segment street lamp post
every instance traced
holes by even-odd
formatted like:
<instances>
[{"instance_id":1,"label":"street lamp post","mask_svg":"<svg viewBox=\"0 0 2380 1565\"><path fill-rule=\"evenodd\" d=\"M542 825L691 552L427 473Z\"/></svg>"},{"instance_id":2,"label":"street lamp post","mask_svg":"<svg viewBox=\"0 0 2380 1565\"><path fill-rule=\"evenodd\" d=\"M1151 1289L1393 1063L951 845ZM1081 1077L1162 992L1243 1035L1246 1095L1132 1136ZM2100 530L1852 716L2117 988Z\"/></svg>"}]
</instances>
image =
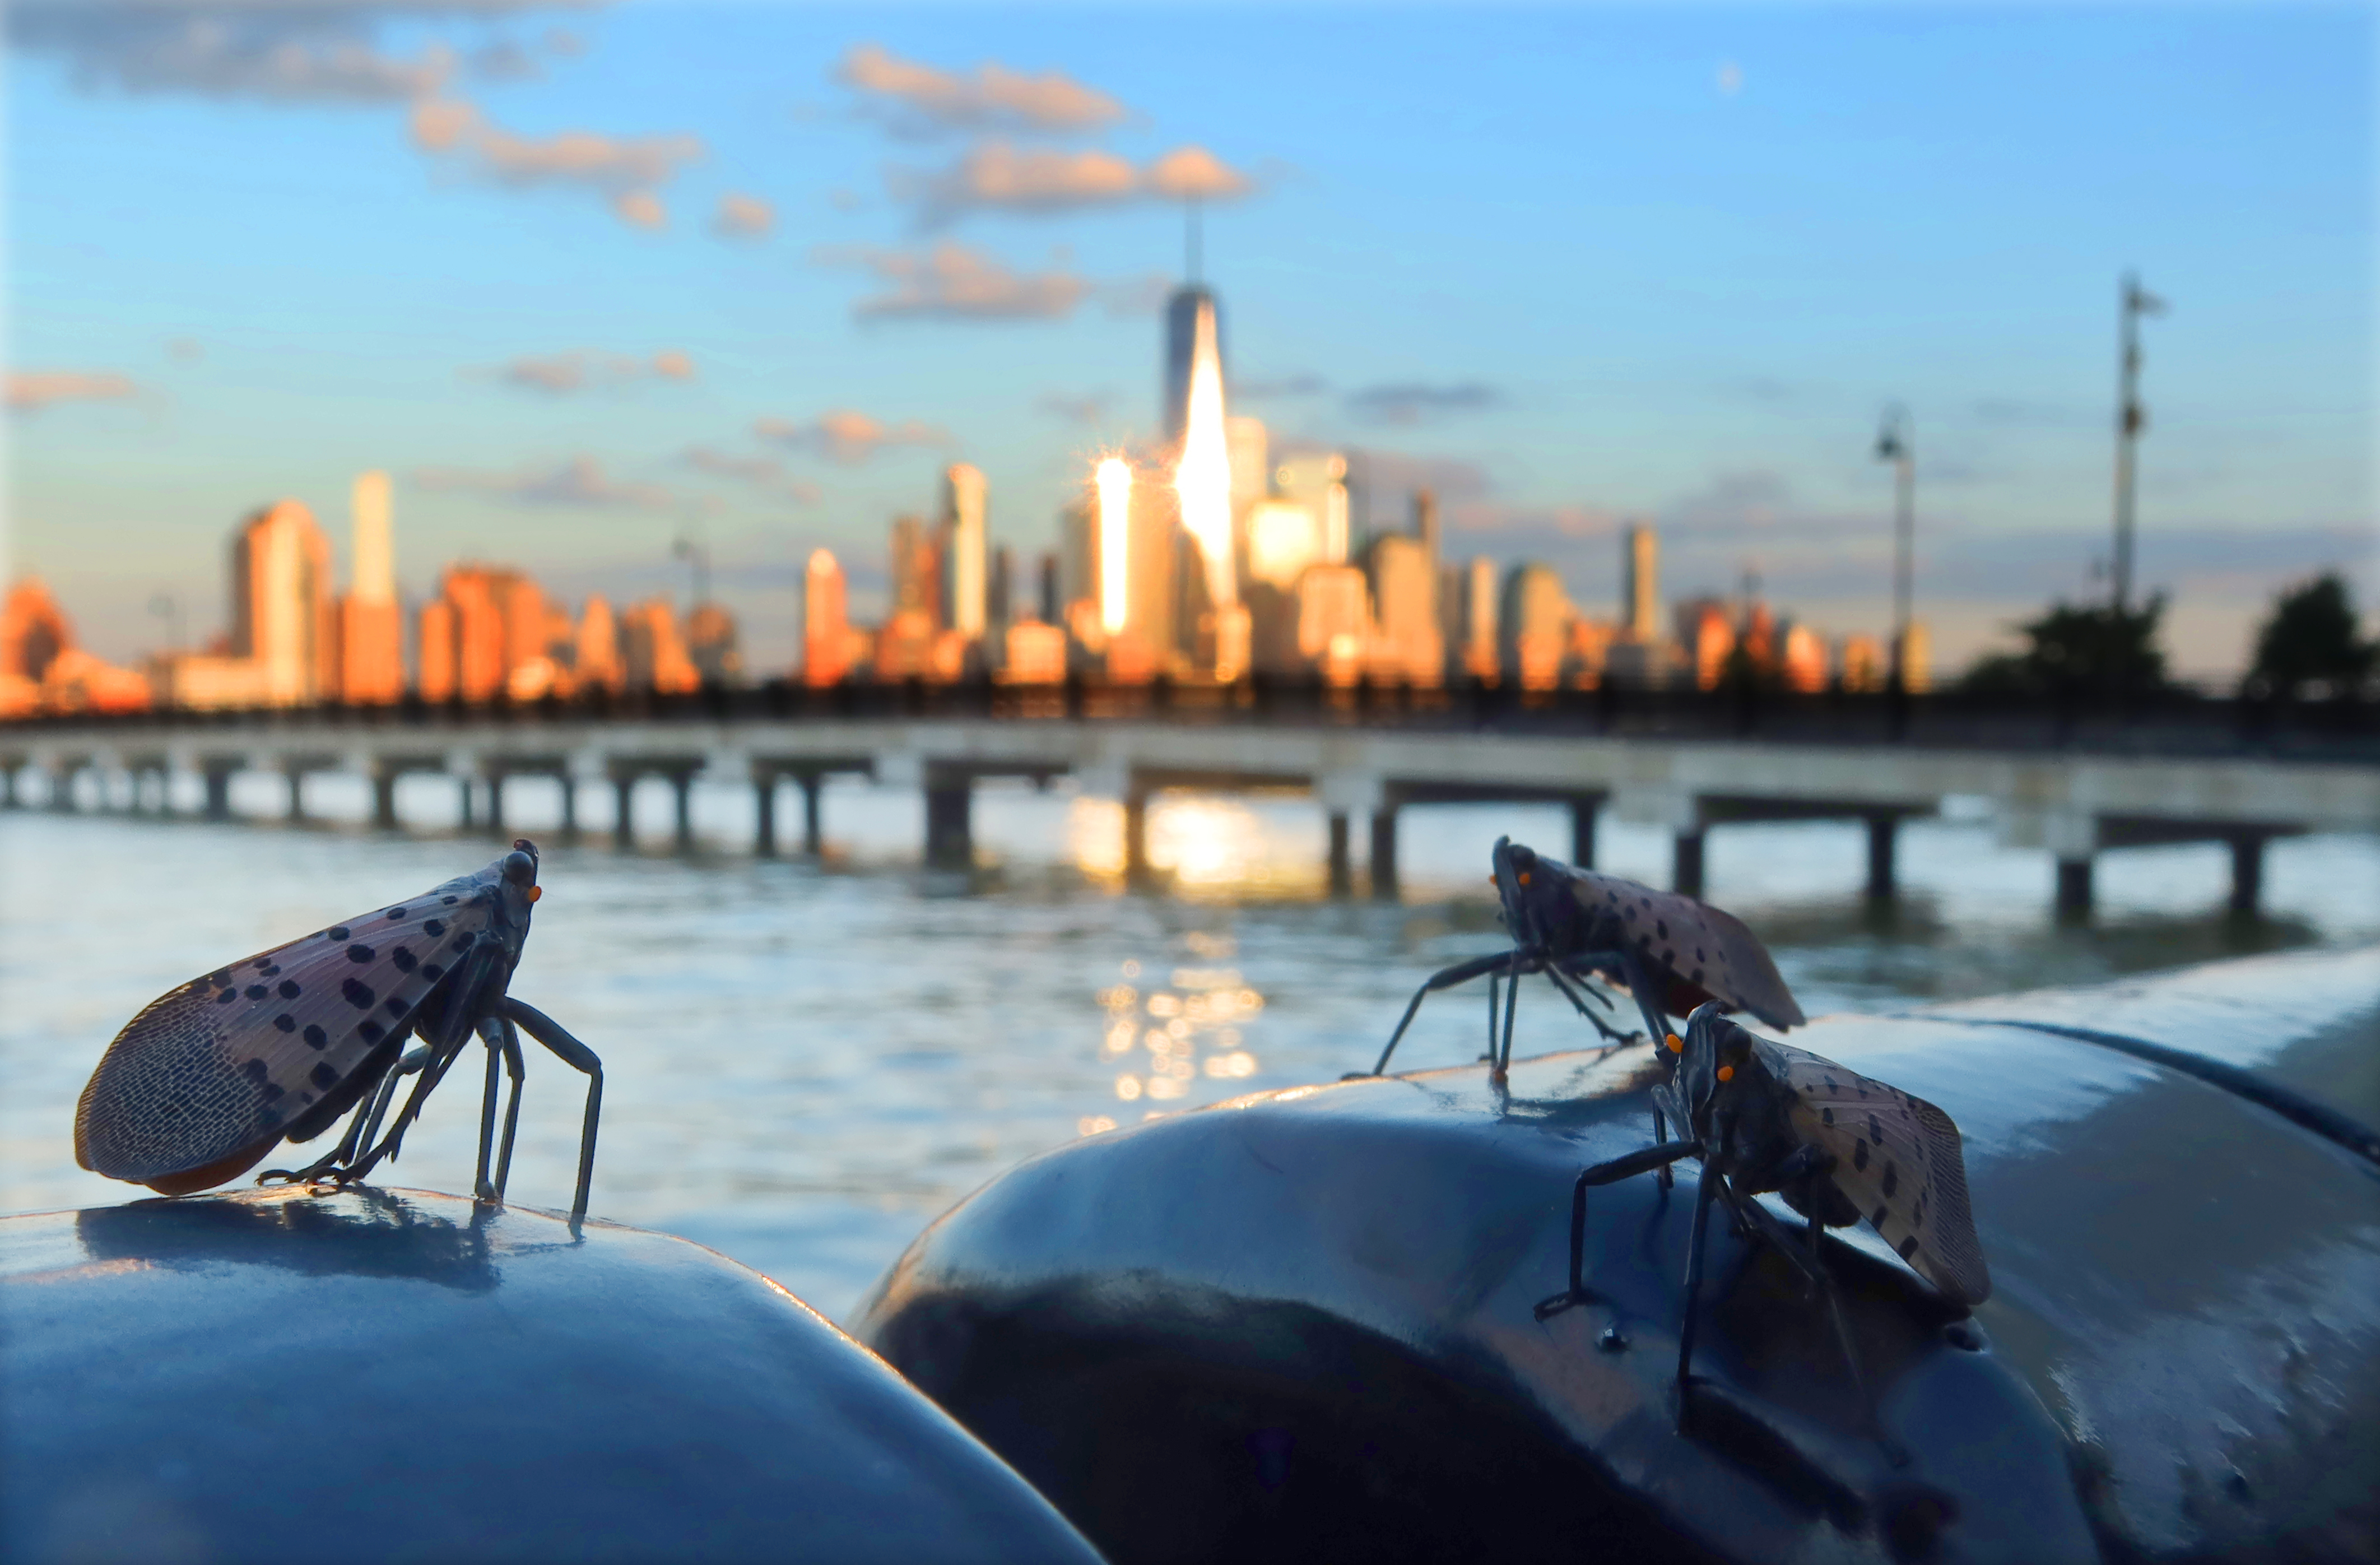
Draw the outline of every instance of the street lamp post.
<instances>
[{"instance_id":1,"label":"street lamp post","mask_svg":"<svg viewBox=\"0 0 2380 1565\"><path fill-rule=\"evenodd\" d=\"M2122 279L2119 310L2119 386L2115 498L2115 540L2112 570L2113 606L2119 615L2127 610L2133 572L2135 444L2145 425L2145 409L2138 398L2138 380L2142 358L2137 323L2143 315L2161 315L2167 308L2165 301L2143 288L2135 273L2127 273Z\"/></svg>"},{"instance_id":2,"label":"street lamp post","mask_svg":"<svg viewBox=\"0 0 2380 1565\"><path fill-rule=\"evenodd\" d=\"M1874 454L1877 460L1895 465L1896 492L1895 561L1893 582L1893 631L1889 677L1891 689L1898 694L1908 688L1907 661L1912 618L1913 561L1913 422L1906 407L1896 403L1886 410Z\"/></svg>"}]
</instances>

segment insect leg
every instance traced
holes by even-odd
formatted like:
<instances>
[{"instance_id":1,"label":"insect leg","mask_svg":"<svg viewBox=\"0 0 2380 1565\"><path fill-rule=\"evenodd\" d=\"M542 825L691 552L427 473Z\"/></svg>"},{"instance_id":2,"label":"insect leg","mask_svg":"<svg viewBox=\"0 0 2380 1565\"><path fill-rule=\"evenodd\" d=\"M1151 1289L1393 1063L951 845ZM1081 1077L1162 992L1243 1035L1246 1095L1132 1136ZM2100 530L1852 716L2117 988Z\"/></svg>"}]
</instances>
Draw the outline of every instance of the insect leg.
<instances>
[{"instance_id":1,"label":"insect leg","mask_svg":"<svg viewBox=\"0 0 2380 1565\"><path fill-rule=\"evenodd\" d=\"M1853 1337L1832 1275L1819 1260L1814 1244L1806 1260L1797 1251L1792 1231L1755 1199L1732 1199L1732 1204L1758 1235L1775 1246L1792 1264L1804 1269L1824 1304L1840 1345L1868 1430L1895 1466L1905 1465L1910 1458L1905 1449L1884 1430L1872 1392L1866 1381Z\"/></svg>"},{"instance_id":2,"label":"insect leg","mask_svg":"<svg viewBox=\"0 0 2380 1565\"><path fill-rule=\"evenodd\" d=\"M1658 1051L1668 1036L1666 1021L1650 997L1651 984L1636 953L1622 946L1617 954L1631 992L1647 1025L1647 1035ZM1654 1111L1654 1126L1657 1144L1667 1138L1663 1112L1657 1107ZM1668 1189L1673 1178L1665 1167L1660 1176L1662 1186ZM1687 1128L1682 1121L1680 1127L1682 1133Z\"/></svg>"},{"instance_id":3,"label":"insect leg","mask_svg":"<svg viewBox=\"0 0 2380 1565\"><path fill-rule=\"evenodd\" d=\"M1698 1298L1704 1270L1705 1235L1707 1215L1723 1176L1716 1174L1706 1161L1697 1183L1696 1199L1690 1232L1680 1328L1680 1353L1677 1381L1680 1398L1679 1416L1682 1426L1686 1419L1686 1399L1695 1332Z\"/></svg>"},{"instance_id":4,"label":"insect leg","mask_svg":"<svg viewBox=\"0 0 2380 1565\"><path fill-rule=\"evenodd\" d=\"M572 1212L574 1220L585 1216L589 1199L602 1089L602 1066L597 1055L544 1013L509 995L500 1001L500 1013L569 1064L590 1076L583 1122L578 1177Z\"/></svg>"},{"instance_id":5,"label":"insect leg","mask_svg":"<svg viewBox=\"0 0 2380 1565\"><path fill-rule=\"evenodd\" d=\"M1524 971L1519 955L1515 953L1511 968L1506 991L1500 1050L1496 1057L1491 1074L1497 1081L1502 1082L1509 1070L1521 977Z\"/></svg>"},{"instance_id":6,"label":"insect leg","mask_svg":"<svg viewBox=\"0 0 2380 1565\"><path fill-rule=\"evenodd\" d=\"M516 1033L509 1018L502 1018L502 1025L505 1063L511 1085L495 1178L495 1195L499 1203L504 1199L507 1185L525 1070Z\"/></svg>"},{"instance_id":7,"label":"insect leg","mask_svg":"<svg viewBox=\"0 0 2380 1565\"><path fill-rule=\"evenodd\" d=\"M1389 1060L1428 992L1451 987L1501 968L1512 959L1512 952L1500 952L1454 964L1433 975L1417 989L1370 1075L1383 1075Z\"/></svg>"},{"instance_id":8,"label":"insect leg","mask_svg":"<svg viewBox=\"0 0 2380 1565\"><path fill-rule=\"evenodd\" d=\"M1538 1303L1534 1310L1540 1321L1593 1297L1583 1282L1583 1261L1586 1191L1590 1186L1607 1184L1703 1153L1704 1146L1698 1139L1662 1144L1587 1168L1579 1174L1573 1188L1570 1230L1569 1285L1566 1291Z\"/></svg>"},{"instance_id":9,"label":"insect leg","mask_svg":"<svg viewBox=\"0 0 2380 1565\"><path fill-rule=\"evenodd\" d=\"M493 1201L496 1195L490 1177L502 1050L498 1039L502 1035L492 1027L483 1030L487 1058L473 1198L482 1201Z\"/></svg>"},{"instance_id":10,"label":"insect leg","mask_svg":"<svg viewBox=\"0 0 2380 1565\"><path fill-rule=\"evenodd\" d=\"M1587 1001L1589 998L1598 998L1582 985L1575 977L1565 973L1558 964L1548 964L1545 969L1548 977L1605 1039L1616 1044L1626 1042L1630 1035L1622 1034L1615 1030L1589 1007Z\"/></svg>"},{"instance_id":11,"label":"insect leg","mask_svg":"<svg viewBox=\"0 0 2380 1565\"><path fill-rule=\"evenodd\" d=\"M385 1138L364 1153L345 1171L344 1177L359 1181L382 1160L394 1160L398 1154L405 1133L419 1115L428 1097L436 1087L469 1037L468 1032L443 1049L426 1045L410 1052L391 1074L391 1086L395 1076L417 1070L421 1077L395 1119ZM379 1116L376 1110L372 1129L376 1129Z\"/></svg>"}]
</instances>

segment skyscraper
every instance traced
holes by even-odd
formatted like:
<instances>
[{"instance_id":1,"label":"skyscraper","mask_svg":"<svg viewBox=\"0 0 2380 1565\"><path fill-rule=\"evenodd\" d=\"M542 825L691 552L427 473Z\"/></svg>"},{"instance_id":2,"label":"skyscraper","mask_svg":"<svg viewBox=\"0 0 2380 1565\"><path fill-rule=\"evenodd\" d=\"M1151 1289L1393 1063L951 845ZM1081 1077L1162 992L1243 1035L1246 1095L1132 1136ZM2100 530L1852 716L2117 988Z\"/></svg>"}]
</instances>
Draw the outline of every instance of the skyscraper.
<instances>
[{"instance_id":1,"label":"skyscraper","mask_svg":"<svg viewBox=\"0 0 2380 1565\"><path fill-rule=\"evenodd\" d=\"M847 618L847 591L844 575L833 554L822 547L811 552L804 574L804 682L814 687L831 686L842 681L849 672L853 640Z\"/></svg>"},{"instance_id":2,"label":"skyscraper","mask_svg":"<svg viewBox=\"0 0 2380 1565\"><path fill-rule=\"evenodd\" d=\"M1622 601L1621 607L1623 626L1629 637L1640 644L1650 644L1660 637L1658 535L1650 525L1639 524L1627 528L1624 538Z\"/></svg>"},{"instance_id":3,"label":"skyscraper","mask_svg":"<svg viewBox=\"0 0 2380 1565\"><path fill-rule=\"evenodd\" d=\"M352 542L350 588L337 604L337 697L347 703L384 704L400 698L405 683L402 621L394 581L389 477L383 471L370 471L357 477L351 491Z\"/></svg>"},{"instance_id":4,"label":"skyscraper","mask_svg":"<svg viewBox=\"0 0 2380 1565\"><path fill-rule=\"evenodd\" d=\"M286 499L253 515L239 529L233 545L234 624L230 652L255 664L258 698L265 705L298 705L320 699L335 687L329 543L303 503Z\"/></svg>"},{"instance_id":5,"label":"skyscraper","mask_svg":"<svg viewBox=\"0 0 2380 1565\"><path fill-rule=\"evenodd\" d=\"M952 464L944 472L941 532L941 554L942 624L971 642L982 639L987 628L987 481L982 472L970 464Z\"/></svg>"},{"instance_id":6,"label":"skyscraper","mask_svg":"<svg viewBox=\"0 0 2380 1565\"><path fill-rule=\"evenodd\" d=\"M1220 374L1222 361L1222 334L1219 304L1211 291L1195 283L1177 289L1169 299L1165 314L1165 359L1161 390L1163 439L1177 450L1187 429L1193 373L1202 331L1212 344Z\"/></svg>"}]
</instances>

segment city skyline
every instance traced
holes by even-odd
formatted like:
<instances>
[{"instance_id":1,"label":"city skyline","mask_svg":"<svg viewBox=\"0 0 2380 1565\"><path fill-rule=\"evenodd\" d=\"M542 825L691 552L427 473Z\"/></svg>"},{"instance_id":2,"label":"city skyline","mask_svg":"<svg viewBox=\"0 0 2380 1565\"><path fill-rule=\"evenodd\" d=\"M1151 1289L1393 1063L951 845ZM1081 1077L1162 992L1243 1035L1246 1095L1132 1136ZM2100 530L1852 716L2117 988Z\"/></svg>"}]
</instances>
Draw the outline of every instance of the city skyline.
<instances>
[{"instance_id":1,"label":"city skyline","mask_svg":"<svg viewBox=\"0 0 2380 1565\"><path fill-rule=\"evenodd\" d=\"M97 650L120 658L159 639L148 600L176 588L193 632L221 620L219 548L232 520L286 494L332 517L356 471L393 472L402 525L395 576L416 604L450 558L508 560L566 597L685 595L671 542L701 532L755 667L791 664L808 552L827 544L855 570L853 616L872 619L889 584L864 569L892 514L929 512L940 470L964 460L988 475L987 546L1038 555L1098 452L1158 431L1149 342L1182 237L1167 189L1254 188L1204 203L1205 277L1226 298L1231 404L1266 416L1281 447L1349 451L1357 531L1402 516L1415 487L1439 491L1450 557L1548 558L1582 603L1616 597L1621 527L1658 522L1674 599L1760 574L1773 598L1850 630L1885 628L1892 483L1867 451L1881 406L1905 399L1917 418L1920 608L1948 664L1985 631L2059 594L2082 599L2107 540L2116 275L2133 264L2176 308L2147 331L2142 580L2177 589L2178 663L2215 673L2275 587L2328 564L2370 571L2369 21L2352 14L2009 14L1984 25L1908 12L1821 14L1826 49L1779 17L1564 15L1500 22L1595 90L1578 132L1533 95L1548 68L1411 13L1334 30L1354 76L1439 84L1460 104L1494 83L1509 124L1400 124L1351 87L1282 105L1269 50L1241 50L1205 104L1148 59L1216 63L1228 41L1160 15L1099 39L1038 19L888 18L799 39L773 13L520 9L465 29L388 9L370 58L419 60L433 43L528 49L540 79L507 83L482 55L433 92L358 105L235 79L132 79L124 43L42 23L38 6L12 15L15 370L51 377L15 398L11 567L46 576ZM504 176L565 127L634 142L645 187ZM992 300L1014 318L952 320L959 297ZM1266 36L1313 41L1327 21L1304 16ZM1042 208L996 198L1050 177ZM1119 164L1135 191L1092 199Z\"/></svg>"}]
</instances>

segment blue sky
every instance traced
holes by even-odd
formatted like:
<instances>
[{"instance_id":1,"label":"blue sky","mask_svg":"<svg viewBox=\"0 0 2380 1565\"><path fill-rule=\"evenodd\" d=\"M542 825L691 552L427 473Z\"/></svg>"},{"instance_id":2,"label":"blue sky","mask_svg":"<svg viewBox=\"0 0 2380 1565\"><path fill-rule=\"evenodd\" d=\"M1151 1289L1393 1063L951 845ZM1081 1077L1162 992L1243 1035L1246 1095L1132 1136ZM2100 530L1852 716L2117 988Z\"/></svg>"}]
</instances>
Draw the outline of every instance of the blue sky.
<instances>
[{"instance_id":1,"label":"blue sky","mask_svg":"<svg viewBox=\"0 0 2380 1565\"><path fill-rule=\"evenodd\" d=\"M2140 574L2174 593L2179 661L2221 669L2275 586L2335 563L2374 599L2374 23L2370 8L1936 7L839 10L825 7L81 0L13 7L8 86L9 329L11 566L45 574L98 649L121 655L155 637L150 596L177 591L200 632L222 623L224 541L241 513L285 493L310 503L345 555L346 480L368 466L396 475L400 578L418 594L458 554L516 562L566 593L686 590L669 543L698 530L761 662L791 655L797 562L822 542L874 580L890 516L931 506L938 466L963 456L990 475L994 540L1037 553L1093 453L1155 422L1159 296L1184 264L1179 206L1148 191L1168 154L1204 150L1206 274L1222 297L1235 411L1263 415L1279 438L1359 449L1383 525L1423 480L1448 495L1452 550L1554 560L1590 609L1616 595L1619 524L1660 522L1671 596L1759 576L1772 598L1837 629L1884 620L1890 481L1868 453L1884 403L1913 408L1920 459L1920 604L1952 658L2056 593L2082 594L2107 545L2117 278L2133 266L2174 308L2148 325ZM1062 210L989 198L982 170L1050 157ZM767 232L715 232L727 196L767 207Z\"/></svg>"}]
</instances>

